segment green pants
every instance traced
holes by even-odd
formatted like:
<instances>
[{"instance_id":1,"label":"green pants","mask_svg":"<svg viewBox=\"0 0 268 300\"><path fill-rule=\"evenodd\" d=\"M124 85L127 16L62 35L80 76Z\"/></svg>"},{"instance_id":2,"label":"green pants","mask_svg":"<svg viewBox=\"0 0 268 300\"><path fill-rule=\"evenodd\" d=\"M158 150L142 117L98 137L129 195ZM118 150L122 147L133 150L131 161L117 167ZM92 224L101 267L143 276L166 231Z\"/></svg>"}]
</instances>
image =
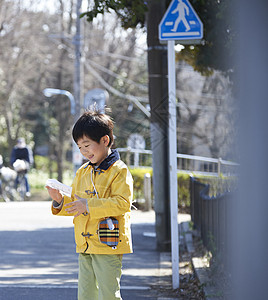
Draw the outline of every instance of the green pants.
<instances>
[{"instance_id":1,"label":"green pants","mask_svg":"<svg viewBox=\"0 0 268 300\"><path fill-rule=\"evenodd\" d=\"M120 293L120 281L122 270L122 255L114 255L92 254L85 254L79 253L79 269L78 292L78 300L116 300L122 299Z\"/></svg>"}]
</instances>

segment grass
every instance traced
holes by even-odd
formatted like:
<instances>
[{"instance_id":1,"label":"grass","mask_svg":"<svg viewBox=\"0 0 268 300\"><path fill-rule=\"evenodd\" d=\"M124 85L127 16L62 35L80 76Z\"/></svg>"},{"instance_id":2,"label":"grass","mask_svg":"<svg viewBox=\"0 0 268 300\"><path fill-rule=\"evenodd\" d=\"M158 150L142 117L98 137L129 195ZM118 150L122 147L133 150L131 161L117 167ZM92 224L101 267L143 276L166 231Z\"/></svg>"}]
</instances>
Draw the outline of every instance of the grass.
<instances>
[{"instance_id":1,"label":"grass","mask_svg":"<svg viewBox=\"0 0 268 300\"><path fill-rule=\"evenodd\" d=\"M29 173L28 174L28 178L31 189L31 197L28 199L31 201L48 201L51 199L50 198L47 191L45 187L46 182L49 177L48 173L44 171L35 169L31 169ZM63 176L63 183L69 185L73 184L72 183L73 177L73 173L70 171L66 171ZM56 173L52 175L54 176L52 177L56 179L57 177Z\"/></svg>"},{"instance_id":2,"label":"grass","mask_svg":"<svg viewBox=\"0 0 268 300\"><path fill-rule=\"evenodd\" d=\"M31 191L34 192L43 190L45 187L46 182L49 177L49 174L46 172L35 169L33 169L29 172L28 177L31 188ZM69 185L71 185L72 184L73 176L71 172L67 171L66 171L63 176L63 183ZM56 179L56 172L53 177L54 178Z\"/></svg>"}]
</instances>

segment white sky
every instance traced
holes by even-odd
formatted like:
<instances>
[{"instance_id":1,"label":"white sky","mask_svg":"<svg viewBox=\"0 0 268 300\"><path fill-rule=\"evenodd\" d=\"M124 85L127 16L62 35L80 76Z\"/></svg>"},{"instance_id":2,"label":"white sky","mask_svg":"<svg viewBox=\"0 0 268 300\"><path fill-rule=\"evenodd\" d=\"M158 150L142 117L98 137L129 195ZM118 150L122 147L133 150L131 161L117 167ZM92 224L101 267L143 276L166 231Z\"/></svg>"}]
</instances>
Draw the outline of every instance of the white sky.
<instances>
[{"instance_id":1,"label":"white sky","mask_svg":"<svg viewBox=\"0 0 268 300\"><path fill-rule=\"evenodd\" d=\"M23 3L25 3L25 6L34 10L45 10L49 12L50 13L54 13L56 10L58 5L59 5L58 1L54 0L22 0ZM82 12L86 11L88 2L88 0L84 0L82 1L82 5L81 12Z\"/></svg>"}]
</instances>

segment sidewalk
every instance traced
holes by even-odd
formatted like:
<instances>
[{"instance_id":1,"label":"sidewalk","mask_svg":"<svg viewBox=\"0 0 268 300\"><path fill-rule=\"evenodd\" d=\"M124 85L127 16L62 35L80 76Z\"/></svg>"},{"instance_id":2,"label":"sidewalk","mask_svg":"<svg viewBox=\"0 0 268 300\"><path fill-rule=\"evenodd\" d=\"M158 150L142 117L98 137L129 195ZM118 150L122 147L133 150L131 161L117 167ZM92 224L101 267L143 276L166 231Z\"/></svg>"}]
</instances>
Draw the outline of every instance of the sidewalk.
<instances>
[{"instance_id":1,"label":"sidewalk","mask_svg":"<svg viewBox=\"0 0 268 300\"><path fill-rule=\"evenodd\" d=\"M50 212L50 202L13 202L0 204L0 300L24 300L28 299L51 300L57 299L71 300L76 299L77 291L77 280L78 268L74 242L72 217L60 217L52 216ZM133 211L132 218L132 229L134 254L124 255L123 262L123 273L121 283L123 300L146 299L164 300L171 299L169 294L172 277L170 257L170 253L160 253L156 250L155 225L155 216L153 211L147 212ZM189 220L189 215L179 215L179 221Z\"/></svg>"}]
</instances>

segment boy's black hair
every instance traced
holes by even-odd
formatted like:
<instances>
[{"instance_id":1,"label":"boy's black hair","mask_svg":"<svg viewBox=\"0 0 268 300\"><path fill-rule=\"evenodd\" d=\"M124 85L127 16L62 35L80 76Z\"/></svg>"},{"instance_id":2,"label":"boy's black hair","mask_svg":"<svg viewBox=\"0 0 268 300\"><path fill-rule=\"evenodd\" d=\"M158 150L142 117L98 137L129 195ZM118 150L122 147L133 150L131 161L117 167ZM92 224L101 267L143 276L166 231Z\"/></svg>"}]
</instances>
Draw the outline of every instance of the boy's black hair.
<instances>
[{"instance_id":1,"label":"boy's black hair","mask_svg":"<svg viewBox=\"0 0 268 300\"><path fill-rule=\"evenodd\" d=\"M113 135L113 127L114 127L112 119L107 115L94 110L88 110L82 114L75 124L72 131L72 135L75 142L77 143L78 140L84 136L86 136L99 144L101 138L106 135L108 135L110 139L108 147L112 146L114 140Z\"/></svg>"}]
</instances>

